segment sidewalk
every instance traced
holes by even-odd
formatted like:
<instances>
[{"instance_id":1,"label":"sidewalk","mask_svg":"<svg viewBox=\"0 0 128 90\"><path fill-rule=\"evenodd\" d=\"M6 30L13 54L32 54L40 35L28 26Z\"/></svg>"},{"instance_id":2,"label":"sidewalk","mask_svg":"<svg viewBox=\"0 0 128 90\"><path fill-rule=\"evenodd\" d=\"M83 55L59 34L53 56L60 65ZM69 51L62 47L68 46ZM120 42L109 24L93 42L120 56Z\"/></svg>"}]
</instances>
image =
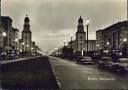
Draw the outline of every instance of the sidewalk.
<instances>
[{"instance_id":1,"label":"sidewalk","mask_svg":"<svg viewBox=\"0 0 128 90\"><path fill-rule=\"evenodd\" d=\"M31 57L21 58L17 59L9 60L0 61L0 64L6 64L15 62L22 61L30 59L38 58L39 57L43 57L41 56L34 56L36 57Z\"/></svg>"}]
</instances>

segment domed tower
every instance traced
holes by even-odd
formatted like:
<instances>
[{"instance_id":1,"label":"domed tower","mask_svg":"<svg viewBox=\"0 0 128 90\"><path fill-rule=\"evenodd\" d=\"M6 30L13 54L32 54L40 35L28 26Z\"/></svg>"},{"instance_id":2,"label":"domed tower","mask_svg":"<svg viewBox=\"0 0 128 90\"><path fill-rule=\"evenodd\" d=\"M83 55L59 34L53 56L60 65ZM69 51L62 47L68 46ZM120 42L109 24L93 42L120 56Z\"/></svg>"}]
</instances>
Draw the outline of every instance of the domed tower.
<instances>
[{"instance_id":1,"label":"domed tower","mask_svg":"<svg viewBox=\"0 0 128 90\"><path fill-rule=\"evenodd\" d=\"M78 21L78 23L76 35L76 51L80 53L81 55L83 53L81 53L84 49L85 47L85 43L86 37L85 39L86 35L85 37L86 34L84 30L83 20L81 16L80 17Z\"/></svg>"},{"instance_id":2,"label":"domed tower","mask_svg":"<svg viewBox=\"0 0 128 90\"><path fill-rule=\"evenodd\" d=\"M23 49L22 47L23 50L21 51L26 52L26 54L30 54L31 52L31 39L32 33L31 33L29 21L30 21L28 16L27 14L24 20L24 25L22 33L22 41Z\"/></svg>"}]
</instances>

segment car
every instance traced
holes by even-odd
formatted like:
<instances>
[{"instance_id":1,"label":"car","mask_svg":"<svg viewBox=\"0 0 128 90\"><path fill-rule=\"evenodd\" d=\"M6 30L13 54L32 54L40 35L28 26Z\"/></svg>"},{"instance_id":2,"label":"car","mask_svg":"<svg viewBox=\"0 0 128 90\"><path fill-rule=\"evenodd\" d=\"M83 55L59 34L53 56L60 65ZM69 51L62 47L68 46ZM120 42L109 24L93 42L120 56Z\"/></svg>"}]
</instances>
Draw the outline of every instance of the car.
<instances>
[{"instance_id":1,"label":"car","mask_svg":"<svg viewBox=\"0 0 128 90\"><path fill-rule=\"evenodd\" d=\"M84 57L80 57L77 61L77 63L86 65L87 64L93 64L93 62L91 58L92 57L86 57L88 56Z\"/></svg>"},{"instance_id":2,"label":"car","mask_svg":"<svg viewBox=\"0 0 128 90\"><path fill-rule=\"evenodd\" d=\"M113 62L111 57L102 57L100 61L98 63L98 67L104 69L105 68L106 69L110 69L111 71L111 67L116 63Z\"/></svg>"},{"instance_id":3,"label":"car","mask_svg":"<svg viewBox=\"0 0 128 90\"><path fill-rule=\"evenodd\" d=\"M128 74L128 58L119 58L116 64L117 65L115 65L112 67L113 71L119 72L123 74Z\"/></svg>"}]
</instances>

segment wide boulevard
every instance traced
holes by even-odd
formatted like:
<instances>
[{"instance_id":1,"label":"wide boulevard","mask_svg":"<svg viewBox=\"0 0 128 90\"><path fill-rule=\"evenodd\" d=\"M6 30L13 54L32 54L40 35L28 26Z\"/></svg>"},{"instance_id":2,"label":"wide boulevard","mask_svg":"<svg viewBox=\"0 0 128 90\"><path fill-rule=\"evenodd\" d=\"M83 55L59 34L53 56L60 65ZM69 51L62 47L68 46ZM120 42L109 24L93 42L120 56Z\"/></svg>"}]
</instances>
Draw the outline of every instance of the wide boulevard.
<instances>
[{"instance_id":1,"label":"wide boulevard","mask_svg":"<svg viewBox=\"0 0 128 90\"><path fill-rule=\"evenodd\" d=\"M57 78L59 81L60 87L63 89L91 89L89 88L94 89L127 89L128 87L128 77L126 76L119 75L111 72L107 70L99 69L98 68L96 65L81 65L77 64L74 62L63 59L58 58L54 57L49 57L50 62Z\"/></svg>"}]
</instances>

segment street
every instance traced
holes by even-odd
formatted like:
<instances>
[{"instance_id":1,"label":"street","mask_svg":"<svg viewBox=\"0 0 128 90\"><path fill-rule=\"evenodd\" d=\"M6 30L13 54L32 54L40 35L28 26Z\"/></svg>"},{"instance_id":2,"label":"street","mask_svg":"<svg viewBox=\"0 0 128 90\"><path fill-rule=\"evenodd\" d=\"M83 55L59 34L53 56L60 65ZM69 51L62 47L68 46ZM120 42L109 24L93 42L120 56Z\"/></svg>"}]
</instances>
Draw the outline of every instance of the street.
<instances>
[{"instance_id":1,"label":"street","mask_svg":"<svg viewBox=\"0 0 128 90\"><path fill-rule=\"evenodd\" d=\"M64 89L128 89L128 78L127 76L123 76L117 75L108 71L98 69L97 66L91 65L80 65L70 61L54 57L49 57L50 62L55 73L56 73L56 77L58 78L61 85L61 88Z\"/></svg>"}]
</instances>

